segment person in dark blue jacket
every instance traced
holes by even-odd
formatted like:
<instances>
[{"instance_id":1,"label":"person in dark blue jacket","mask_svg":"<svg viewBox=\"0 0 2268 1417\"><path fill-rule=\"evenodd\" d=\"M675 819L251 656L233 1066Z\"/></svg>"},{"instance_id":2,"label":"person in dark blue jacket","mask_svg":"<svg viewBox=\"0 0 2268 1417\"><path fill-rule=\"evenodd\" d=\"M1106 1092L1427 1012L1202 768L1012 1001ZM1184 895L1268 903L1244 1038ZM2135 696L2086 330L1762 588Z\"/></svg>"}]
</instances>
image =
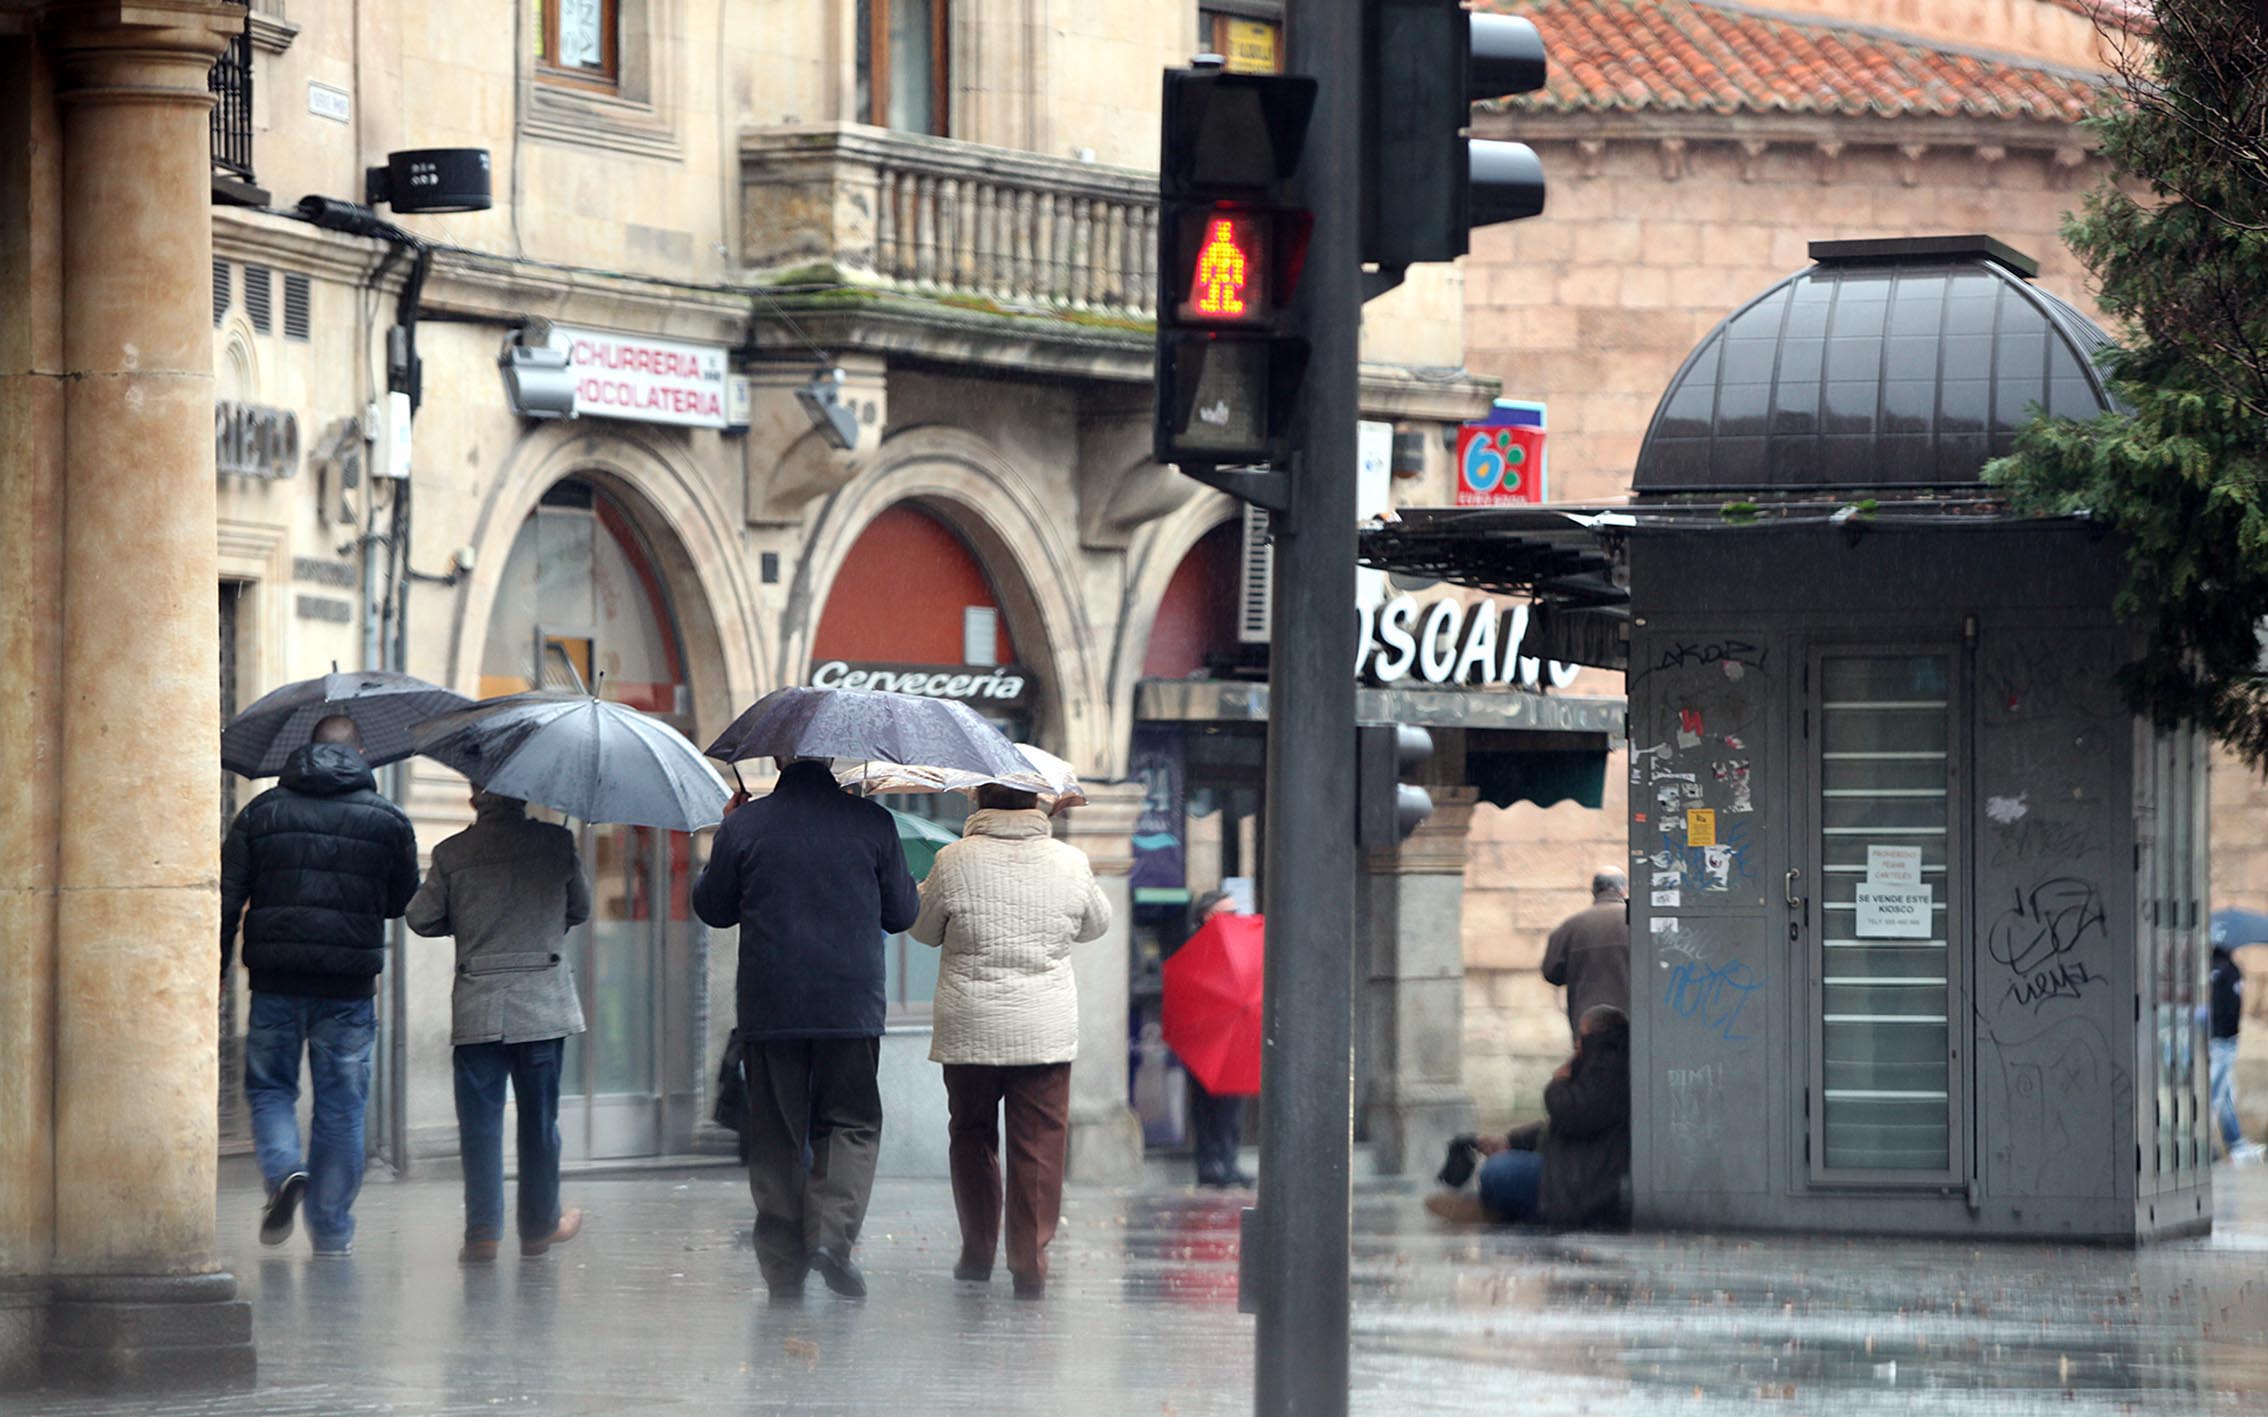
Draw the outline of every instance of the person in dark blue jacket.
<instances>
[{"instance_id":1,"label":"person in dark blue jacket","mask_svg":"<svg viewBox=\"0 0 2268 1417\"><path fill-rule=\"evenodd\" d=\"M291 757L275 786L246 804L233 823L222 851L220 951L224 982L241 915L244 958L253 991L246 1038L245 1084L258 1160L269 1193L259 1238L277 1246L288 1238L303 1194L310 1241L319 1258L349 1255L354 1231L352 1208L363 1174L365 1121L375 1030L374 989L385 960L386 921L401 915L420 883L414 829L401 809L378 793L353 719L337 714L316 724L312 742ZM314 1111L303 1159L295 1106L303 1051L312 1083Z\"/></svg>"},{"instance_id":2,"label":"person in dark blue jacket","mask_svg":"<svg viewBox=\"0 0 2268 1417\"><path fill-rule=\"evenodd\" d=\"M737 1029L750 1094L745 1122L759 1264L774 1298L796 1297L813 1268L838 1295L862 1297L866 1285L850 1258L870 1197L882 1121L877 1073L885 1016L885 938L912 926L920 900L887 810L842 791L823 760L785 760L774 792L729 810L693 894L694 911L711 927L738 927Z\"/></svg>"}]
</instances>

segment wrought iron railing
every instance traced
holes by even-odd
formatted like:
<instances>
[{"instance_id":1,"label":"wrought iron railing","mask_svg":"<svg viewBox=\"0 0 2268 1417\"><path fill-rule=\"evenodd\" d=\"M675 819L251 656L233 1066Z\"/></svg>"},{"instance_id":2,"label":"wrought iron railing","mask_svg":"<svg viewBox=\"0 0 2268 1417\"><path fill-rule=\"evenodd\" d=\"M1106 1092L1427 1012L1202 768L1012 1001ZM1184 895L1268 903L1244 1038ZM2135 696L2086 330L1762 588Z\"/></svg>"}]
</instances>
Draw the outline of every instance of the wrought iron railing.
<instances>
[{"instance_id":1,"label":"wrought iron railing","mask_svg":"<svg viewBox=\"0 0 2268 1417\"><path fill-rule=\"evenodd\" d=\"M248 0L233 0L245 8L245 24L214 63L208 75L208 89L216 98L210 118L211 161L214 168L248 181L253 179L252 146L253 138L251 8Z\"/></svg>"}]
</instances>

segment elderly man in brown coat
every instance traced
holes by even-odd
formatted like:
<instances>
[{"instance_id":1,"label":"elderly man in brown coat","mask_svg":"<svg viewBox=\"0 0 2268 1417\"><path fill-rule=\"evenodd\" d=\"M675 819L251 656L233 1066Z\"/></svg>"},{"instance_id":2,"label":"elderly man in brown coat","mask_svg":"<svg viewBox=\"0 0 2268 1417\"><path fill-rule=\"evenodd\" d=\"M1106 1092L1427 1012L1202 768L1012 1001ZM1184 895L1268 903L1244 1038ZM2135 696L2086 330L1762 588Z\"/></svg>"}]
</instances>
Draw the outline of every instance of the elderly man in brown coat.
<instances>
[{"instance_id":1,"label":"elderly man in brown coat","mask_svg":"<svg viewBox=\"0 0 2268 1417\"><path fill-rule=\"evenodd\" d=\"M1628 881L1624 871L1610 867L1596 871L1592 882L1593 904L1562 922L1549 936L1540 974L1547 983L1565 988L1565 1009L1572 1034L1579 1033L1580 1020L1589 1009L1602 1004L1626 1011L1629 1006L1630 951L1627 903Z\"/></svg>"}]
</instances>

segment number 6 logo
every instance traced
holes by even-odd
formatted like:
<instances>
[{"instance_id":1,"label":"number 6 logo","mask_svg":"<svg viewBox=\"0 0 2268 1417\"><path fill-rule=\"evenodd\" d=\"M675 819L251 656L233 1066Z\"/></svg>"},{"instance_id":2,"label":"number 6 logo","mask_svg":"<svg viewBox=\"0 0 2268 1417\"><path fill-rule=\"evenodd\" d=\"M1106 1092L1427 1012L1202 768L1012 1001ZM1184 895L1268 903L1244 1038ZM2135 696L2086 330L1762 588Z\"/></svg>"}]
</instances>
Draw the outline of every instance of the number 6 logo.
<instances>
[{"instance_id":1,"label":"number 6 logo","mask_svg":"<svg viewBox=\"0 0 2268 1417\"><path fill-rule=\"evenodd\" d=\"M1473 438L1467 446L1461 476L1466 486L1473 491L1485 494L1494 491L1506 474L1506 462L1496 436Z\"/></svg>"}]
</instances>

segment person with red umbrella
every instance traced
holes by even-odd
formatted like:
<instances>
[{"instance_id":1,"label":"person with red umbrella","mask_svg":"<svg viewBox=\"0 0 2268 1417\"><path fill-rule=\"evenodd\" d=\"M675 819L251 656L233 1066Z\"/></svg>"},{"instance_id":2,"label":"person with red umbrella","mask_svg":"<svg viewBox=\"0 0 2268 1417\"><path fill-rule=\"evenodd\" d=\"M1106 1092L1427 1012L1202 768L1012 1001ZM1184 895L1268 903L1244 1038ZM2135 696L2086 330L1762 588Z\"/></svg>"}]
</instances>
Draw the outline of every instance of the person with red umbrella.
<instances>
[{"instance_id":1,"label":"person with red umbrella","mask_svg":"<svg viewBox=\"0 0 2268 1417\"><path fill-rule=\"evenodd\" d=\"M1198 1185L1207 1187L1250 1188L1256 1181L1239 1167L1241 1113L1244 1099L1259 1091L1264 923L1259 916L1238 915L1235 900L1224 891L1200 895L1191 912L1197 930L1164 964L1164 1039L1181 1059L1191 1078L1192 1120Z\"/></svg>"}]
</instances>

